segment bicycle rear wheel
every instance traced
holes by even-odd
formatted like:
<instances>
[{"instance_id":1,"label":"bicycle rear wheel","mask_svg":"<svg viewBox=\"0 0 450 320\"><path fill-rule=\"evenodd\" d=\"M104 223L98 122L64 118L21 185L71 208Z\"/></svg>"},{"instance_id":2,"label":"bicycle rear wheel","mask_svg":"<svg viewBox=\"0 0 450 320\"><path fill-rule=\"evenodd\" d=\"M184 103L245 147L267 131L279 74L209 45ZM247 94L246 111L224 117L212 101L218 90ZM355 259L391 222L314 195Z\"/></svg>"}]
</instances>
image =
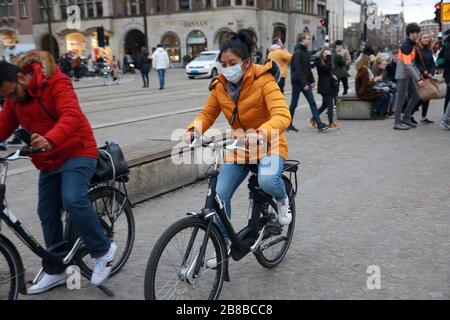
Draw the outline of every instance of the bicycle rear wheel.
<instances>
[{"instance_id":1,"label":"bicycle rear wheel","mask_svg":"<svg viewBox=\"0 0 450 320\"><path fill-rule=\"evenodd\" d=\"M212 227L207 244L206 252L202 262L198 278L194 278L191 271L198 256L206 234L208 223L201 219L190 217L175 223L164 232L157 242L148 261L145 278L145 300L214 300L218 299L223 285L225 268L224 261L226 256L226 246L222 236L216 227ZM206 268L205 260L216 257L218 263L216 268L212 269Z\"/></svg>"},{"instance_id":2,"label":"bicycle rear wheel","mask_svg":"<svg viewBox=\"0 0 450 320\"><path fill-rule=\"evenodd\" d=\"M267 235L264 239L259 248L254 254L259 263L266 268L271 269L275 267L281 263L285 257L289 249L292 239L295 227L296 215L295 199L292 190L292 185L288 179L284 177L284 181L287 194L289 195L290 207L292 215L292 221L290 225L281 229L281 234L272 234L268 231L266 231ZM266 205L261 213L265 219L266 218L275 215L275 211L271 206Z\"/></svg>"},{"instance_id":3,"label":"bicycle rear wheel","mask_svg":"<svg viewBox=\"0 0 450 320\"><path fill-rule=\"evenodd\" d=\"M133 214L131 206L126 197L117 190L109 187L101 187L93 190L89 193L89 197L92 204L100 219L102 225L110 240L115 243L118 247L110 277L116 275L123 267L126 263L132 251L135 237L135 226ZM93 271L92 269L94 262L86 248L82 248L77 255L77 263L83 275L90 279ZM78 238L78 233L71 225L70 236L71 242Z\"/></svg>"},{"instance_id":4,"label":"bicycle rear wheel","mask_svg":"<svg viewBox=\"0 0 450 320\"><path fill-rule=\"evenodd\" d=\"M19 264L15 256L10 248L4 242L0 240L0 300L16 300L18 296L19 292Z\"/></svg>"}]
</instances>

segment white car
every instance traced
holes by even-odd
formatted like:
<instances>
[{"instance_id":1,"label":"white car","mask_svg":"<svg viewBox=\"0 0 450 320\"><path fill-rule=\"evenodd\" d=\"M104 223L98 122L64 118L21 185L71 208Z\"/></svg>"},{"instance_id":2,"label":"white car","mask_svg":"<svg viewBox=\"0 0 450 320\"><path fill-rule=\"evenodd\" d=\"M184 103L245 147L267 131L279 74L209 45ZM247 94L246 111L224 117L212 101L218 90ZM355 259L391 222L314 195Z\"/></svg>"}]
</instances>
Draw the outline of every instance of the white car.
<instances>
[{"instance_id":1,"label":"white car","mask_svg":"<svg viewBox=\"0 0 450 320\"><path fill-rule=\"evenodd\" d=\"M220 51L204 51L195 59L189 63L186 67L186 72L189 78L189 79L193 79L197 77L207 77L209 78L216 77L219 73L221 69L221 65L218 59L219 57Z\"/></svg>"}]
</instances>

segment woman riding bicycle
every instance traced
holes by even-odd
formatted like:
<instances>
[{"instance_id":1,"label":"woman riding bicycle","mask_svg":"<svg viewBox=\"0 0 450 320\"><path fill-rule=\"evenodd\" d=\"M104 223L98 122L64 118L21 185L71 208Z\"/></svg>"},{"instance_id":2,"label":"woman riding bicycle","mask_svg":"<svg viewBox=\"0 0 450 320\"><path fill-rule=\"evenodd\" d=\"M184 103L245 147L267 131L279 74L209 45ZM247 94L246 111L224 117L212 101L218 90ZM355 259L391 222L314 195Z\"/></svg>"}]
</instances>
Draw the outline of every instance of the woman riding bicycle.
<instances>
[{"instance_id":1,"label":"woman riding bicycle","mask_svg":"<svg viewBox=\"0 0 450 320\"><path fill-rule=\"evenodd\" d=\"M218 179L217 192L219 199L224 202L227 215L231 218L231 198L239 186L247 176L250 170L249 164L254 162L258 167L258 182L263 191L274 197L277 203L279 224L285 226L290 224L292 220L288 198L281 175L288 152L288 143L285 132L291 122L291 118L288 106L274 76L279 71L279 67L270 61L264 65L256 65L252 63L252 54L256 46L254 33L250 30L242 30L237 33L232 33L230 39L222 46L219 58L223 68L221 73L212 83L210 87L211 93L203 109L194 121L189 126L185 134L185 141L191 143L195 131L202 134L212 126L222 111L234 132L235 137L239 136L239 132L245 132L245 140L247 149L251 151L257 149L256 153L247 153L243 156L235 153L227 155ZM257 147L260 140L266 141L268 148L264 153Z\"/></svg>"}]
</instances>

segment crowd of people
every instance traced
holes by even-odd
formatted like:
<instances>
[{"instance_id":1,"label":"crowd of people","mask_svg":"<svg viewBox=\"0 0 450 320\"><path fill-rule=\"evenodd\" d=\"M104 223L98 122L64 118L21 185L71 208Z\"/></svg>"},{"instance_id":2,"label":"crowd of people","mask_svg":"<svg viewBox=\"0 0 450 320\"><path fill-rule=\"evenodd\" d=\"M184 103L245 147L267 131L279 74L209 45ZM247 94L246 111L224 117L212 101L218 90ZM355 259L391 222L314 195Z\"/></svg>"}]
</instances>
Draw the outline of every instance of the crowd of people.
<instances>
[{"instance_id":1,"label":"crowd of people","mask_svg":"<svg viewBox=\"0 0 450 320\"><path fill-rule=\"evenodd\" d=\"M442 39L432 39L431 35L422 31L417 24L413 23L406 27L406 39L402 46L387 54L383 52L376 53L371 47L366 46L359 55L356 60L355 93L360 100L372 102L374 106L373 119L385 119L394 117L394 130L408 130L416 127L419 122L424 125L435 122L427 118L431 99L440 98L437 94L431 94L433 87L438 88L438 84L435 75L443 72L443 76L447 85L447 90L443 116L440 124L443 129L450 129L450 113L447 106L450 101L450 30L444 32ZM341 82L343 86L342 95L347 95L349 91L349 72L353 59L348 50L344 48L342 40L335 41L334 50L327 44L320 52L319 56L313 57L308 49L311 39L310 34L301 34L293 55L284 49L283 44L279 38L274 39L272 47L267 58L278 63L282 70L282 75L279 82L280 90L284 93L285 81L289 64L291 69L292 97L290 109L293 120L301 92L305 97L311 109L312 117L308 119L309 124L320 131L328 129L339 129L339 125L334 120L333 115L336 99L340 91ZM322 106L318 108L313 91L316 86L316 82L312 70L315 66L318 77L317 86L318 92L322 97ZM324 123L319 116L326 111L328 115L328 124ZM297 132L297 129L292 122L287 131ZM420 121L415 120L415 115L420 112Z\"/></svg>"}]
</instances>

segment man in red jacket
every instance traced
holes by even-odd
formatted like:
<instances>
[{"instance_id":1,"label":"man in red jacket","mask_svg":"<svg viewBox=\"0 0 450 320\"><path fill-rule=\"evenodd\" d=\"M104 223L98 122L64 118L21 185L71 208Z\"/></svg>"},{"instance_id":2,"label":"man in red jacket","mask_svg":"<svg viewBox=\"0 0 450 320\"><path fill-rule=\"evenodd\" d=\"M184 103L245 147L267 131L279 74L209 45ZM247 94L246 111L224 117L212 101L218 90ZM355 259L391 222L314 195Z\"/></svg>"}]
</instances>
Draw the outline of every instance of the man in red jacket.
<instances>
[{"instance_id":1,"label":"man in red jacket","mask_svg":"<svg viewBox=\"0 0 450 320\"><path fill-rule=\"evenodd\" d=\"M71 81L57 66L54 59L49 53L41 51L33 51L18 58L15 65L0 61L0 95L6 99L0 114L0 141L5 140L20 126L32 133L31 146L36 149L43 149L43 153L32 155L32 162L40 171L38 212L42 225L46 246L49 248L63 241L63 228L61 220L62 206L69 212L74 223L95 262L94 270L91 281L95 285L100 285L106 281L110 274L113 258L118 247L108 239L101 225L100 221L87 196L91 179L96 168L98 152L92 128L81 109ZM65 270L55 266L45 268L43 275L36 284L28 289L28 294L38 294L66 282Z\"/></svg>"}]
</instances>

